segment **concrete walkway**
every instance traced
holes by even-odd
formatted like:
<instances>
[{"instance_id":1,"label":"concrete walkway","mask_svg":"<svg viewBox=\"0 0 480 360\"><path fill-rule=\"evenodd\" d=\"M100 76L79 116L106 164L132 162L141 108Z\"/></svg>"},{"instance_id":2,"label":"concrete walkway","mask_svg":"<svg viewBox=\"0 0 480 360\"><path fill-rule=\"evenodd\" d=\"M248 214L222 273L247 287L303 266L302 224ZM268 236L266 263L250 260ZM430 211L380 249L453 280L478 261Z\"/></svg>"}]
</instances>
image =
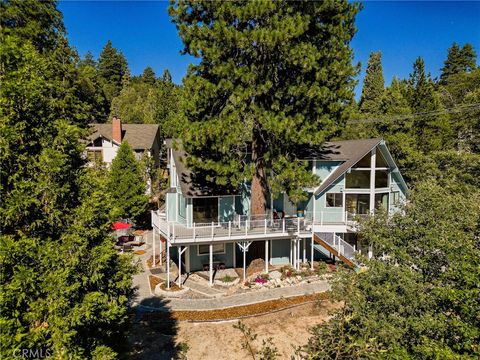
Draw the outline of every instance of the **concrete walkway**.
<instances>
[{"instance_id":1,"label":"concrete walkway","mask_svg":"<svg viewBox=\"0 0 480 360\"><path fill-rule=\"evenodd\" d=\"M191 280L187 278L183 285L200 294L210 297L218 297L223 295L226 293L223 291L221 291L207 285L203 285L195 281Z\"/></svg>"},{"instance_id":2,"label":"concrete walkway","mask_svg":"<svg viewBox=\"0 0 480 360\"><path fill-rule=\"evenodd\" d=\"M148 301L149 299L137 305L141 310L150 311L169 311L173 310L178 311L199 311L223 309L232 307L248 305L266 301L297 296L324 292L330 290L330 286L326 280L320 280L320 281L281 288L267 289L217 298L203 299L161 299L161 301Z\"/></svg>"}]
</instances>

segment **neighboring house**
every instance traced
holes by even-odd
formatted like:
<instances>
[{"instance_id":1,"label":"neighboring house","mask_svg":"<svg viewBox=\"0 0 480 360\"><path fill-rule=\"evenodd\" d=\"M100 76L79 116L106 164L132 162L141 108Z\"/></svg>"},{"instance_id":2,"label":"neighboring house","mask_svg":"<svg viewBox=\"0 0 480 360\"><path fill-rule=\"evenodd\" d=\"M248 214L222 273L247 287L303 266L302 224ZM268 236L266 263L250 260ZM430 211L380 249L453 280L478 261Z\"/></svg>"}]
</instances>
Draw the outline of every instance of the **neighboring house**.
<instances>
[{"instance_id":1,"label":"neighboring house","mask_svg":"<svg viewBox=\"0 0 480 360\"><path fill-rule=\"evenodd\" d=\"M223 188L204 181L201 174L194 174L187 169L183 159L187 156L181 149L177 150L171 140L166 141L170 182L170 188L166 195L166 207L164 212L158 211L152 212L152 224L155 232L159 233L162 239L160 246L168 259L173 258L178 262L178 254L181 254L180 270L188 272L209 269L211 285L215 267L241 267L245 268L250 261L257 258L265 259L266 264L276 265L289 264L298 269L301 262L307 262L327 256L335 256L350 265L354 265L354 253L359 250L356 234L357 217L367 216L380 207L389 213L397 212L406 198L407 187L384 141L380 139L362 140L341 141L326 143L321 150L309 150L297 155L299 159L308 161L313 173L319 177L319 187L307 189L308 199L300 204L292 204L285 193L268 200L266 215L259 217L250 217L250 187L246 183L239 189ZM169 260L167 261L167 271L170 278Z\"/></svg>"},{"instance_id":2,"label":"neighboring house","mask_svg":"<svg viewBox=\"0 0 480 360\"><path fill-rule=\"evenodd\" d=\"M113 117L111 124L93 124L89 125L93 128L93 133L88 137L86 149L90 166L97 164L104 164L107 168L110 167L113 160L116 156L118 150L122 142L126 141L132 148L135 153L137 159L139 160L144 156L152 156L154 165L157 169L160 165L160 156L161 144L159 126L155 124L122 124L119 118ZM148 184L148 192L150 192L150 184Z\"/></svg>"}]
</instances>

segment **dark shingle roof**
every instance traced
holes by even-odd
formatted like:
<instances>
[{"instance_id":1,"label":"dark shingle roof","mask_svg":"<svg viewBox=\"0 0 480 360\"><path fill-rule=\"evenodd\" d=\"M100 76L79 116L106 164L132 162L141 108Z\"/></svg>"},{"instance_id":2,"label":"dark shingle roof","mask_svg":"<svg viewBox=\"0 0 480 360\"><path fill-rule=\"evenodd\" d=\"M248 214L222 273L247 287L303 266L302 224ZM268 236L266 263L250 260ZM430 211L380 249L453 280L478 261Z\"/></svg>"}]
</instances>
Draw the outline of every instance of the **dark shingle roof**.
<instances>
[{"instance_id":1,"label":"dark shingle roof","mask_svg":"<svg viewBox=\"0 0 480 360\"><path fill-rule=\"evenodd\" d=\"M303 160L312 159L327 161L342 161L343 163L332 173L327 177L315 191L316 195L324 191L345 172L382 141L381 139L363 139L359 140L352 140L327 142L320 148L305 148L296 152L296 157ZM186 197L209 196L214 196L234 194L236 190L229 188L221 187L211 182L206 181L204 176L200 176L193 173L186 167L185 162L186 153L182 149L180 142L167 139L165 145L173 150L173 156L179 179L182 192Z\"/></svg>"},{"instance_id":2,"label":"dark shingle roof","mask_svg":"<svg viewBox=\"0 0 480 360\"><path fill-rule=\"evenodd\" d=\"M135 150L143 150L152 148L159 130L159 126L156 124L122 124L122 141L126 141ZM112 124L90 124L93 128L94 132L90 135L88 139L93 141L94 140L101 136L112 141Z\"/></svg>"},{"instance_id":3,"label":"dark shingle roof","mask_svg":"<svg viewBox=\"0 0 480 360\"><path fill-rule=\"evenodd\" d=\"M314 194L317 195L323 192L343 174L360 160L382 141L382 139L362 139L360 140L353 140L329 142L325 144L322 150L317 153L316 160L337 161L345 161L327 177L315 191Z\"/></svg>"}]
</instances>

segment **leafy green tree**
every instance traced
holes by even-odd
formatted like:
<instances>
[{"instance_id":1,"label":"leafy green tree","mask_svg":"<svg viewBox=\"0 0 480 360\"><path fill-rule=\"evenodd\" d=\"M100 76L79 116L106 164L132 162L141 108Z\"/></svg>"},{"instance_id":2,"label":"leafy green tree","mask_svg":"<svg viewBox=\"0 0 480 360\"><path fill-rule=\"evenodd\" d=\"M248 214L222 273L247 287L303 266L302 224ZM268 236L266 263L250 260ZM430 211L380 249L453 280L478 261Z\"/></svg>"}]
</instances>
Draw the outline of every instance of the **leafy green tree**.
<instances>
[{"instance_id":1,"label":"leafy green tree","mask_svg":"<svg viewBox=\"0 0 480 360\"><path fill-rule=\"evenodd\" d=\"M111 109L111 116L115 115L120 117L124 123L142 123L151 124L156 122L155 116L158 103L157 91L155 87L143 82L132 82L131 84L123 88L119 95L112 100Z\"/></svg>"},{"instance_id":2,"label":"leafy green tree","mask_svg":"<svg viewBox=\"0 0 480 360\"><path fill-rule=\"evenodd\" d=\"M0 3L0 26L2 35L14 35L23 41L30 41L36 49L42 53L52 50L56 46L58 39L65 34L65 30L62 19L62 15L56 7L57 1L53 0L38 1L32 0L5 0Z\"/></svg>"},{"instance_id":3,"label":"leafy green tree","mask_svg":"<svg viewBox=\"0 0 480 360\"><path fill-rule=\"evenodd\" d=\"M130 145L124 141L119 148L116 156L112 163L108 176L108 190L110 197L111 209L111 216L113 219L124 218L130 218L137 219L141 217L147 209L148 201L146 194L146 186L139 161L135 157L135 155Z\"/></svg>"},{"instance_id":4,"label":"leafy green tree","mask_svg":"<svg viewBox=\"0 0 480 360\"><path fill-rule=\"evenodd\" d=\"M144 69L144 70L141 77L143 82L150 85L154 85L156 80L156 75L152 68L149 66Z\"/></svg>"},{"instance_id":5,"label":"leafy green tree","mask_svg":"<svg viewBox=\"0 0 480 360\"><path fill-rule=\"evenodd\" d=\"M367 67L363 86L361 99L359 105L361 113L372 114L378 114L380 110L382 98L384 94L384 79L381 60L381 52L371 52Z\"/></svg>"},{"instance_id":6,"label":"leafy green tree","mask_svg":"<svg viewBox=\"0 0 480 360\"><path fill-rule=\"evenodd\" d=\"M353 89L356 70L352 65L352 51L349 44L356 30L354 21L360 5L346 1L324 2L235 2L213 3L209 1L176 1L169 10L185 45L184 52L201 59L199 63L191 66L184 81L183 112L187 123L181 135L185 149L189 154L187 166L207 174L207 179L221 186L228 185L238 186L245 181L252 181L251 214L263 214L269 189L274 193L286 189L294 202L304 199L305 194L298 190L298 184L314 184L316 180L303 162L294 161L296 150L304 146L321 146L322 142L332 137L343 126L346 119L346 108L353 100Z\"/></svg>"},{"instance_id":7,"label":"leafy green tree","mask_svg":"<svg viewBox=\"0 0 480 360\"><path fill-rule=\"evenodd\" d=\"M182 95L182 88L173 83L168 69L166 69L162 75L161 79L157 80L157 96L155 112L155 123L159 124L163 131L163 135L166 137L178 137L181 132L183 121L182 123L183 118L180 114L181 101Z\"/></svg>"},{"instance_id":8,"label":"leafy green tree","mask_svg":"<svg viewBox=\"0 0 480 360\"><path fill-rule=\"evenodd\" d=\"M477 188L472 187L470 192L464 192L462 187L458 188L456 180L446 179L441 183L428 180L417 186L404 214L398 214L389 219L383 216L377 216L364 225L360 233L363 239L373 245L376 258L366 263L367 269L357 274L349 271L341 274L334 286L334 295L345 303L327 323L314 327L308 343L298 351L300 358L343 359L378 359L382 358L405 359L475 359L480 355L480 309L478 283L480 272L480 249L478 241L479 235L480 194Z\"/></svg>"},{"instance_id":9,"label":"leafy green tree","mask_svg":"<svg viewBox=\"0 0 480 360\"><path fill-rule=\"evenodd\" d=\"M122 80L128 69L127 61L124 56L120 51L113 47L112 42L109 40L104 47L100 55L98 62L98 71L103 84L104 92L108 101L111 102L113 98L119 94L122 88Z\"/></svg>"},{"instance_id":10,"label":"leafy green tree","mask_svg":"<svg viewBox=\"0 0 480 360\"><path fill-rule=\"evenodd\" d=\"M465 44L461 49L457 43L453 43L451 47L448 49L448 53L447 58L444 62L444 66L441 70L440 81L441 84L446 84L450 76L464 72L470 72L476 68L476 53L471 44Z\"/></svg>"},{"instance_id":11,"label":"leafy green tree","mask_svg":"<svg viewBox=\"0 0 480 360\"><path fill-rule=\"evenodd\" d=\"M22 31L2 25L0 32L0 178L0 247L0 358L13 359L15 350L49 348L59 358L89 358L103 349L102 353L118 354L125 342L124 332L128 324L127 305L132 294L131 283L132 266L129 258L120 255L114 250L109 231L108 207L104 185L85 166L81 138L87 134L83 128L86 118L84 112L89 109L89 104L79 97L75 52L70 49L63 36L42 43L43 34L53 35L49 29L58 27L55 16L50 19L54 24L38 19L25 19L26 15L34 17L42 11L48 2L2 2L2 15L10 14L25 5L30 8L18 15L22 22Z\"/></svg>"}]
</instances>

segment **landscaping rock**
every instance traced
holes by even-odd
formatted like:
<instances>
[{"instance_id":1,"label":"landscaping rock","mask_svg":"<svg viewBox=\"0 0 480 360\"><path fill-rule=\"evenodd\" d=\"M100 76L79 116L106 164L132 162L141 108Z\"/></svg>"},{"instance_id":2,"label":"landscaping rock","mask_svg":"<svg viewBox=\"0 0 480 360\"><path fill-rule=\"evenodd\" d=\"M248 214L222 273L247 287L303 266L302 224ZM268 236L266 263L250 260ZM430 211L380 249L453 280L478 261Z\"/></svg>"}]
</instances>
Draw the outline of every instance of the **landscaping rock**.
<instances>
[{"instance_id":1,"label":"landscaping rock","mask_svg":"<svg viewBox=\"0 0 480 360\"><path fill-rule=\"evenodd\" d=\"M275 270L275 271L270 272L269 274L270 278L274 280L281 279L282 275L280 272Z\"/></svg>"}]
</instances>

